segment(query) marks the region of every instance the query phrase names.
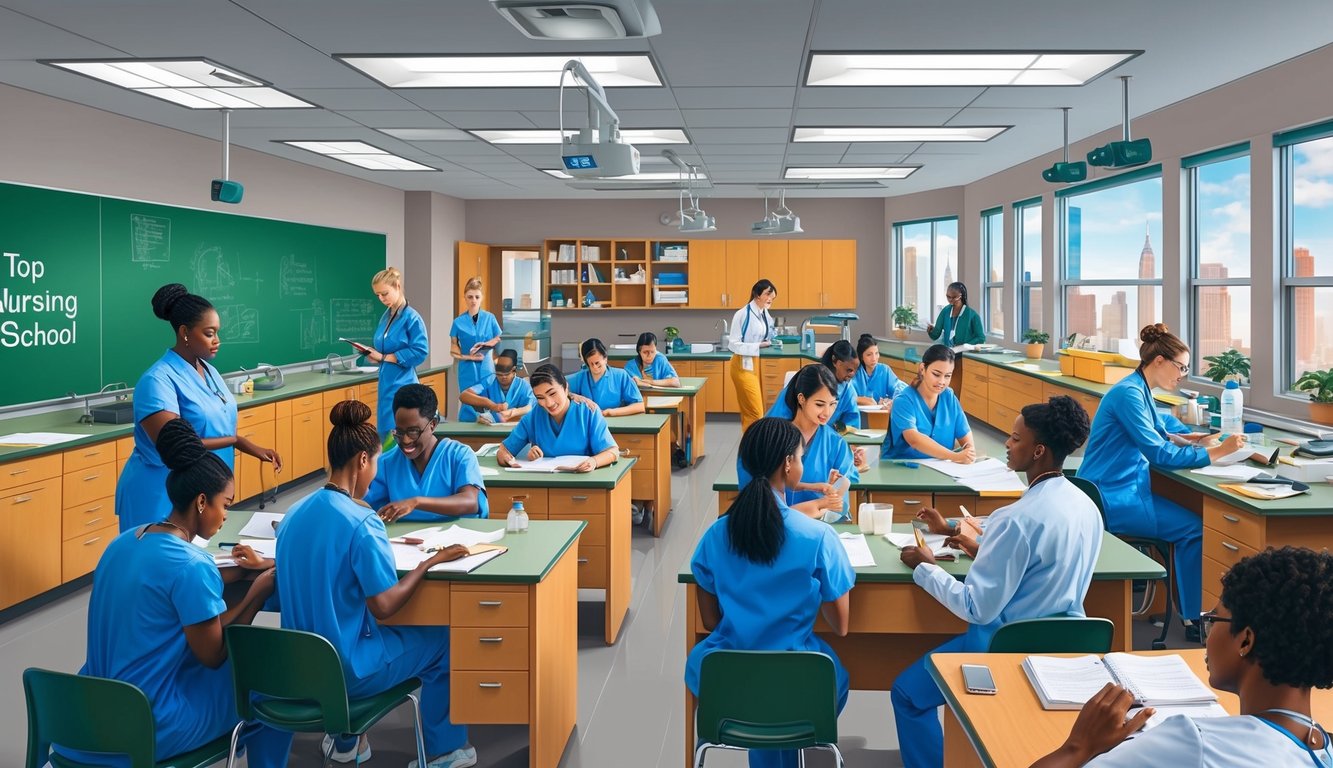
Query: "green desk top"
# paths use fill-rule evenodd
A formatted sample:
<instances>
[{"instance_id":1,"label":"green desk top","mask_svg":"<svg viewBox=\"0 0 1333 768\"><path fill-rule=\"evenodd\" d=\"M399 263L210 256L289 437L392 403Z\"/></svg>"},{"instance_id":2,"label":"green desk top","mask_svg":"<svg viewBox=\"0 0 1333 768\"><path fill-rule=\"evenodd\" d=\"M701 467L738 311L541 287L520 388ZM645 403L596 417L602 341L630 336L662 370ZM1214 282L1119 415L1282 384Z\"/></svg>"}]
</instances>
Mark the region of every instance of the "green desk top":
<instances>
[{"instance_id":1,"label":"green desk top","mask_svg":"<svg viewBox=\"0 0 1333 768\"><path fill-rule=\"evenodd\" d=\"M527 533L506 535L500 543L508 547L509 551L493 559L469 573L452 573L428 572L425 578L469 582L530 584L540 582L569 547L574 543L587 524L583 521L559 521L533 520ZM221 530L212 538L212 542L233 542L239 539L239 532L254 512L231 510ZM444 526L450 524L442 520L439 524L422 521L392 523L386 526L389 537L400 536L412 531L436 525ZM505 521L492 519L462 519L456 524L476 530L494 530L505 528ZM216 552L223 551L214 545L210 551Z\"/></svg>"},{"instance_id":2,"label":"green desk top","mask_svg":"<svg viewBox=\"0 0 1333 768\"><path fill-rule=\"evenodd\" d=\"M517 422L510 422L502 424L483 424L476 422L444 422L436 427L435 434L440 437L461 438L485 438L491 442L499 442L508 436ZM666 414L646 413L627 416L610 417L606 419L609 429L613 434L655 434L663 429L672 418Z\"/></svg>"},{"instance_id":3,"label":"green desk top","mask_svg":"<svg viewBox=\"0 0 1333 768\"><path fill-rule=\"evenodd\" d=\"M1103 531L1103 539L1098 561L1093 574L1093 580L1158 579L1165 577L1165 570L1161 565L1109 533ZM913 583L912 570L901 562L898 549L881 536L866 535L866 540L877 565L873 567L855 569L857 583ZM960 580L966 576L973 560L965 557L953 562L939 562L940 567ZM678 573L678 583L696 583L687 560ZM839 532L859 533L857 526L849 524L833 525ZM911 524L894 524L894 532L910 532Z\"/></svg>"},{"instance_id":4,"label":"green desk top","mask_svg":"<svg viewBox=\"0 0 1333 768\"><path fill-rule=\"evenodd\" d=\"M681 387L662 387L642 388L643 394L651 396L695 396L708 381L707 377L680 377Z\"/></svg>"},{"instance_id":5,"label":"green desk top","mask_svg":"<svg viewBox=\"0 0 1333 768\"><path fill-rule=\"evenodd\" d=\"M24 432L54 432L76 434L81 438L51 446L27 447L12 447L0 446L0 463L61 451L81 446L133 435L134 424L81 424L78 420L84 410L80 407L34 415L0 418L0 435ZM330 374L306 372L284 375L284 385L281 389L234 396L240 410L321 391L377 381L376 374ZM452 365L441 365L417 370L420 377L449 370Z\"/></svg>"},{"instance_id":6,"label":"green desk top","mask_svg":"<svg viewBox=\"0 0 1333 768\"><path fill-rule=\"evenodd\" d=\"M577 489L581 488L607 490L614 488L626 477L637 459L623 457L615 463L588 473L559 473L515 472L499 467L495 456L485 456L478 459L483 475L483 481L487 487L506 488L534 488Z\"/></svg>"}]
</instances>

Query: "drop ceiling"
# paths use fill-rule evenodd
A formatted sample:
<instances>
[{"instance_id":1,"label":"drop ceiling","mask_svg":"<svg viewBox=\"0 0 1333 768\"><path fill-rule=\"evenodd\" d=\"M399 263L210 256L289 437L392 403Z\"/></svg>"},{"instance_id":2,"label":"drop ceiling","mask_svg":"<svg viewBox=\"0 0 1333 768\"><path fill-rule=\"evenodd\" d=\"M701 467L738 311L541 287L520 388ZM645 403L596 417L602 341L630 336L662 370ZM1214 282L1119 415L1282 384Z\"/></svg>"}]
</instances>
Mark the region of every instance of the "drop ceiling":
<instances>
[{"instance_id":1,"label":"drop ceiling","mask_svg":"<svg viewBox=\"0 0 1333 768\"><path fill-rule=\"evenodd\" d=\"M222 132L217 114L190 110L41 64L39 59L204 57L270 83L319 109L237 111L232 118L232 140L240 146L404 190L428 190L467 199L654 197L662 191L593 191L574 188L542 171L558 166L558 149L549 145L488 145L465 131L488 129L554 129L559 124L555 89L449 89L391 90L334 58L338 54L498 54L649 53L666 84L660 88L611 88L607 95L626 128L682 128L692 143L671 148L708 175L714 197L755 197L757 188L779 186L787 166L920 165L912 176L873 188L792 190L793 197L890 196L968 183L1059 147L1061 106L1071 106L1071 137L1078 140L1119 123L1119 74L1133 75L1132 113L1146 113L1333 42L1333 6L1325 0L1291 0L1265 6L1242 0L1122 0L1111 5L1045 0L907 2L903 0L655 0L663 34L649 39L574 44L528 40L482 0L187 0L140 2L69 0L0 0L0 82L215 140ZM810 51L1069 50L1144 50L1143 54L1083 87L801 87ZM796 126L894 126L1012 125L991 141L972 143L791 143ZM362 141L441 170L437 173L362 170L276 141ZM394 129L443 129L446 140L406 140L382 132ZM645 172L672 170L657 146L642 146ZM582 96L567 94L566 121L582 125Z\"/></svg>"}]
</instances>

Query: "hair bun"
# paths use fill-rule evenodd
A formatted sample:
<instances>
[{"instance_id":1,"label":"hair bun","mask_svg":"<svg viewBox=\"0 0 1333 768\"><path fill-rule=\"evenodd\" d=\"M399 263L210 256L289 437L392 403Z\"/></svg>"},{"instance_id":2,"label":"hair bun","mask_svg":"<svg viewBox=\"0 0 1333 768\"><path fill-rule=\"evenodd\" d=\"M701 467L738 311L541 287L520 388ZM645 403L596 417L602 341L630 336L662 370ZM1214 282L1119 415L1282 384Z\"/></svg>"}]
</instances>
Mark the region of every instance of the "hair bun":
<instances>
[{"instance_id":1,"label":"hair bun","mask_svg":"<svg viewBox=\"0 0 1333 768\"><path fill-rule=\"evenodd\" d=\"M178 417L166 423L159 432L156 442L156 448L164 464L171 470L178 470L187 468L202 460L209 453L189 422L183 418Z\"/></svg>"},{"instance_id":2,"label":"hair bun","mask_svg":"<svg viewBox=\"0 0 1333 768\"><path fill-rule=\"evenodd\" d=\"M185 285L178 283L165 284L156 291L151 301L154 313L158 318L169 321L172 308L179 300L190 294Z\"/></svg>"},{"instance_id":3,"label":"hair bun","mask_svg":"<svg viewBox=\"0 0 1333 768\"><path fill-rule=\"evenodd\" d=\"M372 413L370 409L365 403L355 400L346 400L338 403L331 409L329 418L331 423L334 427L354 428L366 423L370 420Z\"/></svg>"},{"instance_id":4,"label":"hair bun","mask_svg":"<svg viewBox=\"0 0 1333 768\"><path fill-rule=\"evenodd\" d=\"M1142 342L1147 343L1152 343L1157 341L1170 333L1168 328L1165 324L1157 323L1152 325L1146 326L1142 329L1139 335Z\"/></svg>"}]
</instances>

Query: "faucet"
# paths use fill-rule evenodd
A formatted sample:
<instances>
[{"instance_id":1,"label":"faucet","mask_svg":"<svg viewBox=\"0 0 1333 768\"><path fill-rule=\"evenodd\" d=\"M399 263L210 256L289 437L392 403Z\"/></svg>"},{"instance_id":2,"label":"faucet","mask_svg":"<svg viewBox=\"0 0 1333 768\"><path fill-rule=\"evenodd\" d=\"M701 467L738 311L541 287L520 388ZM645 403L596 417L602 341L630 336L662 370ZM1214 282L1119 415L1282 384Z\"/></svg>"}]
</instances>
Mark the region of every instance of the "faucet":
<instances>
[{"instance_id":1,"label":"faucet","mask_svg":"<svg viewBox=\"0 0 1333 768\"><path fill-rule=\"evenodd\" d=\"M333 375L335 370L334 367L335 364L341 366L342 362L342 357L336 353L329 353L326 357L326 375Z\"/></svg>"},{"instance_id":2,"label":"faucet","mask_svg":"<svg viewBox=\"0 0 1333 768\"><path fill-rule=\"evenodd\" d=\"M721 334L719 338L719 348L726 348L728 342L729 332L729 325L727 319L724 317L715 322L714 330L718 329L719 323L721 327Z\"/></svg>"}]
</instances>

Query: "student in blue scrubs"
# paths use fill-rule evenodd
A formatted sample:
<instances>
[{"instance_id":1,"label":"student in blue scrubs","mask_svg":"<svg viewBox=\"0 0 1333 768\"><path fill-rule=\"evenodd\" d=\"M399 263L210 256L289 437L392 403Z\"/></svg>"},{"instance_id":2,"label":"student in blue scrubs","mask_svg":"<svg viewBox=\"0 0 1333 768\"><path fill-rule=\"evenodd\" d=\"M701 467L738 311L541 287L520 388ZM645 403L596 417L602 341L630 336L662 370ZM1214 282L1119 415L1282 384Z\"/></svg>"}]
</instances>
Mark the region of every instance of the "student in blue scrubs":
<instances>
[{"instance_id":1,"label":"student in blue scrubs","mask_svg":"<svg viewBox=\"0 0 1333 768\"><path fill-rule=\"evenodd\" d=\"M1160 323L1141 329L1140 363L1136 371L1115 384L1102 399L1078 476L1095 482L1102 496L1108 529L1113 533L1156 538L1170 542L1174 549L1174 566L1181 616L1190 621L1200 613L1202 600L1202 518L1197 514L1151 491L1149 468L1178 469L1201 467L1240 448L1246 441L1245 435L1232 435L1220 443L1201 433L1195 435L1169 434L1154 403L1152 389L1174 390L1189 371L1190 351L1187 345ZM1186 628L1187 638L1197 641L1198 628L1191 623Z\"/></svg>"},{"instance_id":2,"label":"student in blue scrubs","mask_svg":"<svg viewBox=\"0 0 1333 768\"><path fill-rule=\"evenodd\" d=\"M553 364L544 364L534 371L530 380L539 407L524 416L501 445L496 456L500 466L515 466L515 459L534 461L544 456L584 456L589 457L575 468L581 473L617 462L619 450L601 413L594 409L582 406L573 407L568 385L561 371Z\"/></svg>"},{"instance_id":3,"label":"student in blue scrubs","mask_svg":"<svg viewBox=\"0 0 1333 768\"><path fill-rule=\"evenodd\" d=\"M861 425L860 411L857 405L857 393L852 381L859 367L856 354L850 342L840 339L829 346L821 356L821 363L832 373L836 383L837 406L830 422L836 431L842 432L848 429L858 429ZM790 419L793 415L788 405L784 390L767 413L767 416Z\"/></svg>"},{"instance_id":4,"label":"student in blue scrubs","mask_svg":"<svg viewBox=\"0 0 1333 768\"><path fill-rule=\"evenodd\" d=\"M530 384L524 379L517 376L517 353L506 348L496 359L493 375L485 381L460 391L460 402L476 410L476 421L483 423L501 423L516 422L533 408L535 401Z\"/></svg>"},{"instance_id":5,"label":"student in blue scrubs","mask_svg":"<svg viewBox=\"0 0 1333 768\"><path fill-rule=\"evenodd\" d=\"M1083 604L1101 547L1102 527L1099 512L1090 498L1063 476L1063 460L1086 441L1089 429L1087 412L1071 397L1057 396L1044 403L1024 407L1005 443L1008 467L1027 476L1029 487L1020 499L990 515L983 542L963 582L936 565L930 550L906 546L899 557L913 570L913 580L969 626L966 633L937 647L934 652L985 652L996 629L1009 622L1057 615L1084 616ZM937 710L945 698L926 669L924 656L895 679L891 696L903 764L908 768L937 768L943 764L943 736Z\"/></svg>"},{"instance_id":6,"label":"student in blue scrubs","mask_svg":"<svg viewBox=\"0 0 1333 768\"><path fill-rule=\"evenodd\" d=\"M870 334L862 334L857 342L856 351L859 364L852 379L858 405L881 405L891 409L893 397L907 385L899 379L889 366L880 362L880 352L877 340Z\"/></svg>"},{"instance_id":7,"label":"student in blue scrubs","mask_svg":"<svg viewBox=\"0 0 1333 768\"><path fill-rule=\"evenodd\" d=\"M408 304L403 293L401 272L396 267L390 267L376 274L372 280L372 288L376 296L387 308L378 323L370 350L362 349L368 361L379 366L376 423L382 439L391 431L394 422L392 404L394 395L401 386L418 382L416 367L425 361L429 353L426 326L420 314Z\"/></svg>"},{"instance_id":8,"label":"student in blue scrubs","mask_svg":"<svg viewBox=\"0 0 1333 768\"><path fill-rule=\"evenodd\" d=\"M1134 695L1109 683L1084 706L1063 746L1035 763L1032 768L1136 768L1147 765L1216 768L1227 766L1294 766L1333 768L1333 755L1327 730L1313 717L1311 691L1333 687L1333 555L1291 546L1267 550L1240 560L1222 577L1220 603L1200 618L1205 629L1209 686L1239 695L1239 716L1193 719L1181 714L1169 717L1150 731L1135 733L1153 711L1149 708L1127 719Z\"/></svg>"},{"instance_id":9,"label":"student in blue scrubs","mask_svg":"<svg viewBox=\"0 0 1333 768\"><path fill-rule=\"evenodd\" d=\"M973 438L966 416L956 395L949 386L955 366L955 355L951 349L939 343L927 349L918 365L917 379L895 396L890 419L890 429L881 451L881 459L907 459L938 458L964 464L972 463L976 457Z\"/></svg>"},{"instance_id":10,"label":"student in blue scrubs","mask_svg":"<svg viewBox=\"0 0 1333 768\"><path fill-rule=\"evenodd\" d=\"M329 483L294 505L277 528L278 590L282 597L281 626L321 634L337 649L351 697L373 695L414 676L422 680L420 710L429 768L461 768L476 764L476 752L467 742L467 728L450 722L449 626L386 626L380 623L391 618L408 602L431 566L467 555L466 548L455 546L439 552L399 578L383 520L362 499L376 476L380 442L369 408L359 401L343 401L334 406L329 417L333 426L328 439ZM363 762L372 756L368 739L325 736L324 751L342 762Z\"/></svg>"},{"instance_id":11,"label":"student in blue scrubs","mask_svg":"<svg viewBox=\"0 0 1333 768\"><path fill-rule=\"evenodd\" d=\"M394 398L395 426L393 433L396 444L380 456L375 477L364 497L365 503L378 511L380 518L387 523L399 521L452 521L460 517L488 517L488 502L476 455L468 446L447 438L441 439L433 433L439 417L437 397L431 387L421 384L409 384L399 389Z\"/></svg>"},{"instance_id":12,"label":"student in blue scrubs","mask_svg":"<svg viewBox=\"0 0 1333 768\"><path fill-rule=\"evenodd\" d=\"M624 370L641 388L664 387L680 387L680 380L678 374L664 355L659 354L657 347L657 338L653 332L643 332L636 341L636 357L626 362Z\"/></svg>"},{"instance_id":13,"label":"student in blue scrubs","mask_svg":"<svg viewBox=\"0 0 1333 768\"><path fill-rule=\"evenodd\" d=\"M749 478L726 514L709 526L692 556L691 569L696 581L699 613L710 634L689 651L684 682L697 696L702 659L714 650L816 651L826 654L834 661L839 692L838 711L846 704L850 678L830 646L814 634L814 621L821 614L837 636L846 636L849 626L849 592L856 578L835 530L790 509L782 499L803 475L801 433L790 421L763 417L750 426L741 438L738 452ZM750 750L749 766L798 766L798 751Z\"/></svg>"},{"instance_id":14,"label":"student in blue scrubs","mask_svg":"<svg viewBox=\"0 0 1333 768\"><path fill-rule=\"evenodd\" d=\"M502 330L494 314L481 308L483 286L480 277L473 277L465 283L464 298L466 309L454 321L450 331L452 356L456 363L460 393L486 381L494 374L495 364L492 357L493 349L500 343ZM477 415L472 406L465 403L460 405L458 418L460 422L475 421Z\"/></svg>"},{"instance_id":15,"label":"student in blue scrubs","mask_svg":"<svg viewBox=\"0 0 1333 768\"><path fill-rule=\"evenodd\" d=\"M283 462L275 450L257 445L237 433L237 404L219 372L211 363L220 346L220 319L212 304L204 297L189 293L184 285L175 283L162 286L152 297L153 314L169 323L175 335L175 344L141 376L134 390L134 449L119 477L114 498L121 532L165 519L172 508L162 491L168 472L154 444L163 425L178 417L186 419L203 440L205 447L214 452L230 470L234 464L234 448L273 465L280 472Z\"/></svg>"},{"instance_id":16,"label":"student in blue scrubs","mask_svg":"<svg viewBox=\"0 0 1333 768\"><path fill-rule=\"evenodd\" d=\"M957 281L946 286L946 305L940 312L935 323L927 325L927 332L930 338L950 347L966 344L981 344L986 342L985 335L980 315L968 305L968 293L965 284Z\"/></svg>"},{"instance_id":17,"label":"student in blue scrubs","mask_svg":"<svg viewBox=\"0 0 1333 768\"><path fill-rule=\"evenodd\" d=\"M856 456L845 440L829 426L829 421L837 407L836 385L828 368L820 364L806 365L797 372L784 392L788 408L795 414L791 419L802 437L804 470L799 483L788 486L784 500L788 506L811 517L829 522L842 522L850 519L850 499L838 493L831 484L844 475L853 483L859 480ZM739 487L744 487L752 478L738 456L737 469Z\"/></svg>"},{"instance_id":18,"label":"student in blue scrubs","mask_svg":"<svg viewBox=\"0 0 1333 768\"><path fill-rule=\"evenodd\" d=\"M622 416L640 414L646 411L645 401L635 381L625 369L613 368L608 365L607 349L600 339L590 338L581 344L580 355L586 367L569 377L568 384L571 397L574 401L596 409L605 417Z\"/></svg>"},{"instance_id":19,"label":"student in blue scrubs","mask_svg":"<svg viewBox=\"0 0 1333 768\"><path fill-rule=\"evenodd\" d=\"M88 613L87 660L79 674L123 681L141 688L151 704L155 725L155 751L159 761L197 748L232 731L238 722L232 678L222 634L226 625L251 623L274 588L275 571L268 560L238 604L229 610L223 600L223 578L210 553L190 542L197 536L211 538L222 525L235 491L231 468L209 450L184 418L174 418L159 427L155 455L170 468L163 487L151 492L168 500L168 515L123 533L110 543L97 565ZM251 766L285 766L291 736L259 725L244 734ZM111 758L61 749L62 753L88 764L128 766L128 758ZM242 565L258 561L248 546L234 551Z\"/></svg>"}]
</instances>

